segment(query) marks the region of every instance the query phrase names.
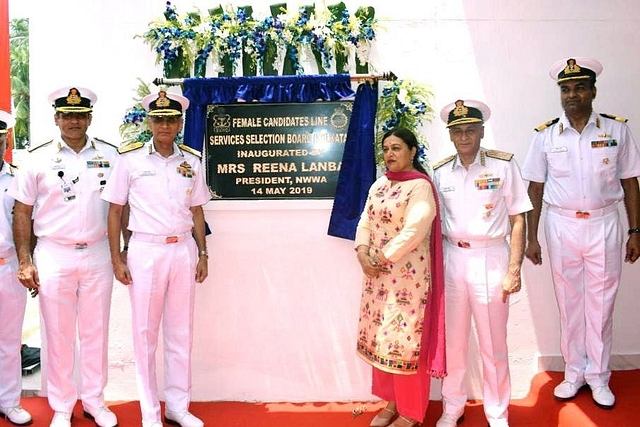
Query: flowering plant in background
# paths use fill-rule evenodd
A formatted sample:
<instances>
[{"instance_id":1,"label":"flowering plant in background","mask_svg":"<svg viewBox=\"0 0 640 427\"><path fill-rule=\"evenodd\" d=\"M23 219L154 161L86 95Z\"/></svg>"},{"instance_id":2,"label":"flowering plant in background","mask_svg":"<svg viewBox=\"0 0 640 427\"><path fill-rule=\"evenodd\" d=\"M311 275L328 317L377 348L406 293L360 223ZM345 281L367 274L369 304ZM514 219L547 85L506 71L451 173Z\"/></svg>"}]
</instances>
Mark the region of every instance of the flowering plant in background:
<instances>
[{"instance_id":1,"label":"flowering plant in background","mask_svg":"<svg viewBox=\"0 0 640 427\"><path fill-rule=\"evenodd\" d=\"M165 72L165 77L177 77L190 75L191 69L193 65L193 52L194 42L196 35L195 26L200 23L194 19L198 14L191 13L183 17L179 17L174 6L167 0L163 17L154 21L149 25L149 29L141 36L147 44L151 46L152 50L156 52L156 63L162 62Z\"/></svg>"},{"instance_id":2,"label":"flowering plant in background","mask_svg":"<svg viewBox=\"0 0 640 427\"><path fill-rule=\"evenodd\" d=\"M208 23L204 20L199 11L193 11L188 13L184 19L185 23L194 34L193 40L190 46L190 54L193 59L193 76L204 76L206 71L206 64L212 49L213 48L209 40ZM186 77L191 76L191 70L187 70L190 72L179 77Z\"/></svg>"},{"instance_id":3,"label":"flowering plant in background","mask_svg":"<svg viewBox=\"0 0 640 427\"><path fill-rule=\"evenodd\" d=\"M348 66L348 59L350 55L350 45L357 45L359 30L359 23L358 19L350 14L343 2L338 4L328 6L331 16L328 26L333 34L335 41L333 48L336 60L336 73L346 73Z\"/></svg>"},{"instance_id":4,"label":"flowering plant in background","mask_svg":"<svg viewBox=\"0 0 640 427\"><path fill-rule=\"evenodd\" d=\"M425 121L430 122L433 118L433 110L432 106L433 94L427 85L421 84L414 81L397 79L384 87L379 98L376 115L377 130L376 141L381 141L383 135L389 130L395 127L404 127L414 132L420 144L418 154L420 162L428 168L428 160L426 155L427 141L419 130ZM376 163L384 166L381 144L376 144Z\"/></svg>"},{"instance_id":5,"label":"flowering plant in background","mask_svg":"<svg viewBox=\"0 0 640 427\"><path fill-rule=\"evenodd\" d=\"M331 11L326 7L318 9L314 7L311 11L309 22L311 29L310 49L313 54L320 74L326 74L326 69L330 68L333 57L332 53L336 40L331 28L330 29L331 15Z\"/></svg>"},{"instance_id":6,"label":"flowering plant in background","mask_svg":"<svg viewBox=\"0 0 640 427\"><path fill-rule=\"evenodd\" d=\"M157 63L163 63L165 77L184 77L205 75L207 60L212 54L219 74L230 76L235 74L238 61L243 57L243 73L248 76L246 68L250 68L254 75L258 67L264 75L275 75L282 64L282 75L304 74L303 63L307 61L307 55L310 51L315 58L319 73L325 73L335 59L337 73L348 72L349 58L355 49L356 57L356 72L368 72L367 68L371 43L375 38L378 25L373 7L360 7L355 14L350 14L343 2L328 6L320 5L303 6L296 10L288 10L285 3L271 5L271 16L258 21L252 17L253 8L249 6L242 7L222 6L212 9L204 16L197 10L180 16L171 2L166 2L163 17L152 22L146 32L141 36L156 54Z\"/></svg>"},{"instance_id":7,"label":"flowering plant in background","mask_svg":"<svg viewBox=\"0 0 640 427\"><path fill-rule=\"evenodd\" d=\"M208 20L209 26L208 42L218 59L217 63L225 66L230 65L231 69L226 71L231 75L234 73L239 59L241 58L243 50L243 43L256 25L255 21L248 14L246 8L241 7L236 9L229 5L225 8L219 7L209 11L209 16ZM229 64L222 64L226 60Z\"/></svg>"},{"instance_id":8,"label":"flowering plant in background","mask_svg":"<svg viewBox=\"0 0 640 427\"><path fill-rule=\"evenodd\" d=\"M292 11L285 9L279 18L284 22L284 26L282 36L286 46L286 54L283 74L287 75L292 74L304 74L304 69L302 63L307 60L305 46L309 46L313 38L313 28L311 19L313 12L311 7L300 7L297 11Z\"/></svg>"},{"instance_id":9,"label":"flowering plant in background","mask_svg":"<svg viewBox=\"0 0 640 427\"><path fill-rule=\"evenodd\" d=\"M247 36L247 44L251 46L250 51L252 55L255 55L256 62L260 70L263 75L272 75L278 73L274 71L281 68L284 52L284 40L282 36L285 25L283 21L277 16L269 16L256 23L252 31Z\"/></svg>"},{"instance_id":10,"label":"flowering plant in background","mask_svg":"<svg viewBox=\"0 0 640 427\"><path fill-rule=\"evenodd\" d=\"M375 9L372 7L361 7L356 11L355 16L358 21L357 37L349 40L355 45L356 59L356 72L364 74L369 72L368 68L370 51L372 42L375 40L377 30L379 26L375 18Z\"/></svg>"},{"instance_id":11,"label":"flowering plant in background","mask_svg":"<svg viewBox=\"0 0 640 427\"><path fill-rule=\"evenodd\" d=\"M123 123L119 126L119 131L123 141L123 144L127 144L133 142L146 142L150 140L152 136L148 126L147 113L141 106L135 105L126 111L125 116L123 119Z\"/></svg>"},{"instance_id":12,"label":"flowering plant in background","mask_svg":"<svg viewBox=\"0 0 640 427\"><path fill-rule=\"evenodd\" d=\"M151 93L149 85L139 78L138 79L139 84L136 90L136 96L132 99L136 102L133 106L126 110L122 123L119 127L119 132L122 139L122 145L134 142L147 142L153 137L148 126L148 118L147 113L142 106L141 101L145 96Z\"/></svg>"}]
</instances>

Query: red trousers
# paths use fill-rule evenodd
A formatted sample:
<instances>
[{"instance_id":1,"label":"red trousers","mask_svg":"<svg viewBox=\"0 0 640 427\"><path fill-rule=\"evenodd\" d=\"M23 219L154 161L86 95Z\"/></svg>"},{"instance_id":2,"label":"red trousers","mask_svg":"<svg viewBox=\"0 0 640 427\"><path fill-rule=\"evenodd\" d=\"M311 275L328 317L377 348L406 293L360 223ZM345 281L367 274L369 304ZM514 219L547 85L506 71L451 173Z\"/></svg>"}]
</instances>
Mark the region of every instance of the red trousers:
<instances>
[{"instance_id":1,"label":"red trousers","mask_svg":"<svg viewBox=\"0 0 640 427\"><path fill-rule=\"evenodd\" d=\"M419 370L417 374L408 375L392 374L373 367L372 389L372 393L384 400L396 402L398 412L405 417L410 418L421 423L425 416L429 402L431 378L425 370Z\"/></svg>"}]
</instances>

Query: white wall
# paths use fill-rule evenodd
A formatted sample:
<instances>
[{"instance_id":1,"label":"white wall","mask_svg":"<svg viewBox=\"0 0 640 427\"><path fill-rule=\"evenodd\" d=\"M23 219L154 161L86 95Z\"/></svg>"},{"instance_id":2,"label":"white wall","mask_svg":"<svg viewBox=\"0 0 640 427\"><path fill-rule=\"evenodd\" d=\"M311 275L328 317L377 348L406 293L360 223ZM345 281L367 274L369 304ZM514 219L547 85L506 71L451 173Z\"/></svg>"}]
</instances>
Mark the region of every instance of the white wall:
<instances>
[{"instance_id":1,"label":"white wall","mask_svg":"<svg viewBox=\"0 0 640 427\"><path fill-rule=\"evenodd\" d=\"M197 323L193 365L195 400L313 401L369 399L370 369L354 355L361 277L349 242L326 235L331 202L218 202L207 205L207 218L214 232L209 238L211 277L198 288L196 312ZM598 84L597 110L628 117L634 134L640 137L640 107L638 103L640 62L633 49L639 41L640 12L636 0L600 1L595 0L516 2L505 0L467 0L397 1L370 0L366 2L346 1L349 10L372 4L387 30L380 32L374 51L376 69L433 85L436 110L460 97L484 100L494 111L486 130L485 145L513 152L522 163L535 126L560 114L559 92L547 71L552 62L570 56L593 56L605 65ZM31 17L31 79L32 137L39 142L56 133L46 95L63 83L92 87L100 98L95 110L91 134L112 141L119 141L118 127L140 77L148 82L162 74L147 46L132 36L143 33L148 22L162 14L164 1L10 0L10 15ZM558 316L546 258L541 268L524 261L525 289L511 300L509 339L514 398L524 396L538 367L537 355L559 356ZM111 323L110 376L107 397L111 400L135 399L128 296L123 286L116 285ZM614 355L640 355L640 342L635 325L640 324L638 265L625 267L615 315ZM423 129L431 144L430 157L435 161L454 151L442 123L437 120ZM253 5L257 13L265 13L273 0L240 2ZM174 0L180 11L190 10L194 2ZM470 378L480 375L476 352ZM218 2L197 1L204 11Z\"/></svg>"}]
</instances>

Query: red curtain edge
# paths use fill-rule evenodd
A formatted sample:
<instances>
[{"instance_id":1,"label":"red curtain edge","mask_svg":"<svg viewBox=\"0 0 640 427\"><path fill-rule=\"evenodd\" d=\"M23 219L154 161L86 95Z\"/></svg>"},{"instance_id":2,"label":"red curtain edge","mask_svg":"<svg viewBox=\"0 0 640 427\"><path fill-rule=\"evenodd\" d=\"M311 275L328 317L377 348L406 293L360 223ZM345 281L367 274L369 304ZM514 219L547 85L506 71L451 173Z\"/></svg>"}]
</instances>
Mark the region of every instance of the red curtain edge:
<instances>
[{"instance_id":1,"label":"red curtain edge","mask_svg":"<svg viewBox=\"0 0 640 427\"><path fill-rule=\"evenodd\" d=\"M0 0L0 58L7 58L0 62L0 109L10 112L12 104L11 99L10 61L9 27L9 0ZM8 145L4 157L6 161L12 162L12 134L10 131L8 138Z\"/></svg>"}]
</instances>

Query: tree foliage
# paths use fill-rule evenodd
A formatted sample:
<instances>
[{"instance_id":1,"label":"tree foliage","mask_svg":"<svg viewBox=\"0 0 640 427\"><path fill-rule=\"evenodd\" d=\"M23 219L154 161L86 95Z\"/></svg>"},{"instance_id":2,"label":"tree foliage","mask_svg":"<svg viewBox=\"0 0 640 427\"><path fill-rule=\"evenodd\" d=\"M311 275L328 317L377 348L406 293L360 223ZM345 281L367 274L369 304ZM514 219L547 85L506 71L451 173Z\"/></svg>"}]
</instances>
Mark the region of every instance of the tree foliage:
<instances>
[{"instance_id":1,"label":"tree foliage","mask_svg":"<svg viewBox=\"0 0 640 427\"><path fill-rule=\"evenodd\" d=\"M15 143L15 148L25 148L29 143L30 107L29 72L29 21L25 18L18 18L10 20L10 68L12 99L14 107L13 112L16 122L13 132Z\"/></svg>"}]
</instances>

